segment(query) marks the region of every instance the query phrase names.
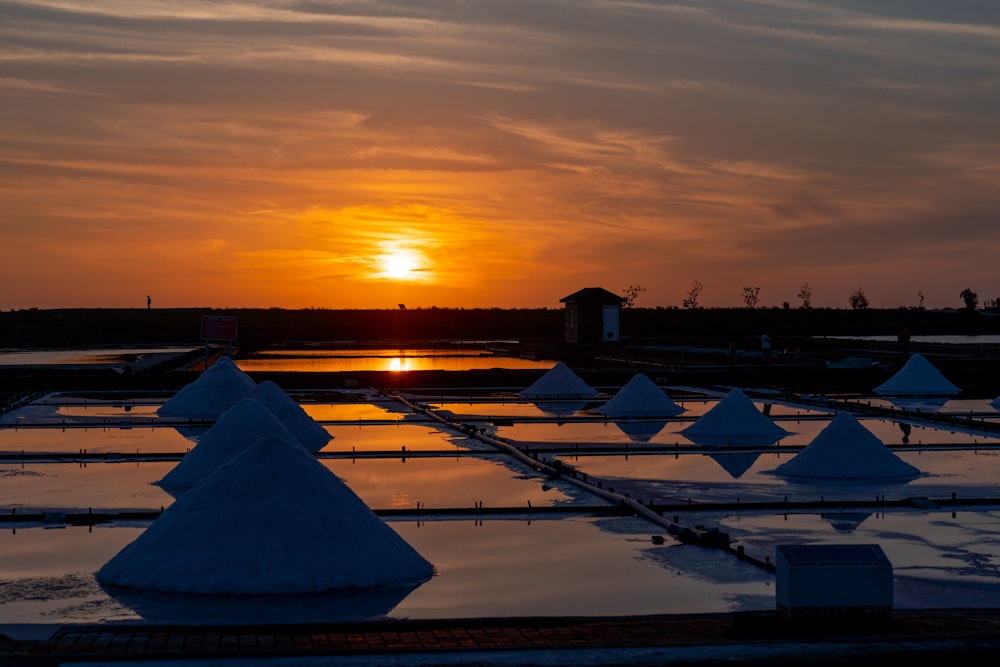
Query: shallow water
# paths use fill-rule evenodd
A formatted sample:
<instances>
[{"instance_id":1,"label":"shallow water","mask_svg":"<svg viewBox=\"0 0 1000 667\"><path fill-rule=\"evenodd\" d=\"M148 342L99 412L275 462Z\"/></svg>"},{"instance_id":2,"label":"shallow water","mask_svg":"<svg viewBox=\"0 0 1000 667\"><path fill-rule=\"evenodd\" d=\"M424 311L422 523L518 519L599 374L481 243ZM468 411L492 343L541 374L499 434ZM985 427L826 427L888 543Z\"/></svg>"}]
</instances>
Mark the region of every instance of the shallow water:
<instances>
[{"instance_id":1,"label":"shallow water","mask_svg":"<svg viewBox=\"0 0 1000 667\"><path fill-rule=\"evenodd\" d=\"M133 363L139 358L152 356L156 357L177 355L189 352L196 348L188 346L162 346L160 347L111 348L72 349L46 349L42 350L26 349L8 349L0 350L0 366L26 366L77 365L121 365L127 363Z\"/></svg>"},{"instance_id":2,"label":"shallow water","mask_svg":"<svg viewBox=\"0 0 1000 667\"><path fill-rule=\"evenodd\" d=\"M575 515L557 520L496 520L390 521L390 525L436 567L437 576L395 599L394 593L353 596L346 605L339 595L297 596L297 606L287 598L256 597L233 605L221 599L149 594L137 596L101 588L93 579L94 572L142 531L142 527L76 527L55 531L32 527L0 532L0 549L6 556L0 563L0 623L70 623L144 619L155 623L226 621L254 622L340 620L388 615L401 618L463 618L516 615L556 616L602 614L719 612L767 605L772 592L770 574L719 553L707 553L670 542L653 546L648 523L632 518L600 519ZM553 562L559 564L558 576L552 573ZM721 582L712 571L725 571ZM693 567L678 568L684 561Z\"/></svg>"}]
</instances>

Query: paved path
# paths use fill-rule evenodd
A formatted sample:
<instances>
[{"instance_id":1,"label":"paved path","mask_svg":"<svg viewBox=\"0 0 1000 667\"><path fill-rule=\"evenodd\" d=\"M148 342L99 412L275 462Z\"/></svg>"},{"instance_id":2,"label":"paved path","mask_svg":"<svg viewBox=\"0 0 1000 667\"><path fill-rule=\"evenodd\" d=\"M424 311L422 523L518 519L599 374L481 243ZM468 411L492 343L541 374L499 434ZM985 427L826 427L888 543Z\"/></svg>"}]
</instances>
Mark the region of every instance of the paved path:
<instances>
[{"instance_id":1,"label":"paved path","mask_svg":"<svg viewBox=\"0 0 1000 667\"><path fill-rule=\"evenodd\" d=\"M543 664L557 664L559 652L575 664L708 664L721 660L730 665L839 664L863 665L919 657L921 662L946 655L952 665L994 664L1000 645L1000 609L897 611L889 621L842 626L826 623L802 627L779 621L774 613L668 615L603 618L529 618L422 621L385 621L307 626L201 627L153 626L141 624L68 626L46 640L13 640L0 634L0 666L57 665L78 662L102 663L125 660L202 659L327 656L354 659L354 663L515 665L536 663L544 653L550 656ZM463 663L474 655L474 663Z\"/></svg>"}]
</instances>

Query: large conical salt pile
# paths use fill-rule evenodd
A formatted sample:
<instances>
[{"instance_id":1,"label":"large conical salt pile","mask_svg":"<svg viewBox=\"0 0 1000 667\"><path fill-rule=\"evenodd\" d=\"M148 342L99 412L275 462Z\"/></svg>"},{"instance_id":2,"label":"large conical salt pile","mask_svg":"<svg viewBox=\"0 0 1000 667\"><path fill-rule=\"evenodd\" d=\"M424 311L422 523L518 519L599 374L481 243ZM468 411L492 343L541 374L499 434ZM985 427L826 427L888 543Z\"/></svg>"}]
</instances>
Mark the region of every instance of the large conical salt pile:
<instances>
[{"instance_id":1,"label":"large conical salt pile","mask_svg":"<svg viewBox=\"0 0 1000 667\"><path fill-rule=\"evenodd\" d=\"M381 519L339 479L299 443L270 434L212 474L167 508L140 536L111 559L96 574L102 585L163 592L220 595L258 595L312 593L337 590L405 586L431 578L434 568Z\"/></svg>"},{"instance_id":2,"label":"large conical salt pile","mask_svg":"<svg viewBox=\"0 0 1000 667\"><path fill-rule=\"evenodd\" d=\"M239 369L229 357L222 355L209 368L201 373L198 378L181 388L177 393L158 408L157 413L162 416L187 418L214 419L254 389L256 385L253 379Z\"/></svg>"},{"instance_id":3,"label":"large conical salt pile","mask_svg":"<svg viewBox=\"0 0 1000 667\"><path fill-rule=\"evenodd\" d=\"M1000 411L1000 396L998 396L992 401L990 405L995 409L999 411Z\"/></svg>"},{"instance_id":4,"label":"large conical salt pile","mask_svg":"<svg viewBox=\"0 0 1000 667\"><path fill-rule=\"evenodd\" d=\"M670 417L681 413L685 410L675 403L650 379L644 373L636 373L610 400L593 410L610 417Z\"/></svg>"},{"instance_id":5,"label":"large conical salt pile","mask_svg":"<svg viewBox=\"0 0 1000 667\"><path fill-rule=\"evenodd\" d=\"M921 471L898 457L878 438L858 422L852 414L841 412L818 434L810 444L795 455L792 459L776 468L773 473L784 476L812 478L869 479L913 478L920 475Z\"/></svg>"},{"instance_id":6,"label":"large conical salt pile","mask_svg":"<svg viewBox=\"0 0 1000 667\"><path fill-rule=\"evenodd\" d=\"M560 361L527 388L519 392L520 396L527 398L586 398L595 396L600 393L588 385L564 363Z\"/></svg>"},{"instance_id":7,"label":"large conical salt pile","mask_svg":"<svg viewBox=\"0 0 1000 667\"><path fill-rule=\"evenodd\" d=\"M295 436L261 403L251 398L244 398L222 414L214 425L203 434L193 449L186 454L159 482L161 486L178 490L190 488L266 435L275 435L296 441Z\"/></svg>"},{"instance_id":8,"label":"large conical salt pile","mask_svg":"<svg viewBox=\"0 0 1000 667\"><path fill-rule=\"evenodd\" d=\"M913 354L902 368L886 382L874 389L877 394L889 396L912 396L951 395L959 393L960 389L944 377L926 358L919 354Z\"/></svg>"},{"instance_id":9,"label":"large conical salt pile","mask_svg":"<svg viewBox=\"0 0 1000 667\"><path fill-rule=\"evenodd\" d=\"M322 449L332 437L330 433L306 413L304 409L276 384L270 381L263 381L247 396L261 403L310 451L316 452Z\"/></svg>"},{"instance_id":10,"label":"large conical salt pile","mask_svg":"<svg viewBox=\"0 0 1000 667\"><path fill-rule=\"evenodd\" d=\"M751 400L739 388L732 390L714 406L690 426L679 432L695 443L709 445L763 445L772 444L789 433L759 411Z\"/></svg>"}]
</instances>

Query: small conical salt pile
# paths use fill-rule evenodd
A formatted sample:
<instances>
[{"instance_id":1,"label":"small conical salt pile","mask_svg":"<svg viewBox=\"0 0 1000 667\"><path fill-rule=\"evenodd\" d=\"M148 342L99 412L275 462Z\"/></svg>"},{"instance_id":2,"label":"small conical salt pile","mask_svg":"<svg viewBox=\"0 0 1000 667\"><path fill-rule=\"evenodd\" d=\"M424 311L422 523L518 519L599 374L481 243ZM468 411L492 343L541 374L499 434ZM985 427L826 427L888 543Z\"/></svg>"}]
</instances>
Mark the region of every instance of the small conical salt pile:
<instances>
[{"instance_id":1,"label":"small conical salt pile","mask_svg":"<svg viewBox=\"0 0 1000 667\"><path fill-rule=\"evenodd\" d=\"M195 380L181 388L177 393L158 408L157 412L160 416L205 419L214 419L254 389L256 385L253 379L239 369L229 357L221 356Z\"/></svg>"},{"instance_id":2,"label":"small conical salt pile","mask_svg":"<svg viewBox=\"0 0 1000 667\"><path fill-rule=\"evenodd\" d=\"M422 582L433 576L433 567L381 519L340 480L299 443L270 434L212 474L167 508L140 536L111 559L96 574L102 585L161 592L215 595L258 595L315 593L345 589L389 588Z\"/></svg>"},{"instance_id":3,"label":"small conical salt pile","mask_svg":"<svg viewBox=\"0 0 1000 667\"><path fill-rule=\"evenodd\" d=\"M244 398L222 414L214 425L203 434L193 449L186 454L159 482L161 486L179 490L190 488L253 444L265 435L275 435L296 441L295 436L261 403L251 398Z\"/></svg>"},{"instance_id":4,"label":"small conical salt pile","mask_svg":"<svg viewBox=\"0 0 1000 667\"><path fill-rule=\"evenodd\" d=\"M732 390L714 406L690 426L679 432L697 444L715 445L734 445L771 444L789 433L759 411L754 404L739 388Z\"/></svg>"},{"instance_id":5,"label":"small conical salt pile","mask_svg":"<svg viewBox=\"0 0 1000 667\"><path fill-rule=\"evenodd\" d=\"M247 396L261 403L310 451L316 452L322 449L332 437L330 433L306 413L304 409L276 384L270 381L263 381Z\"/></svg>"},{"instance_id":6,"label":"small conical salt pile","mask_svg":"<svg viewBox=\"0 0 1000 667\"><path fill-rule=\"evenodd\" d=\"M961 391L958 387L946 379L926 358L919 354L913 354L902 368L887 381L874 389L877 394L887 396L912 396L953 395Z\"/></svg>"},{"instance_id":7,"label":"small conical salt pile","mask_svg":"<svg viewBox=\"0 0 1000 667\"><path fill-rule=\"evenodd\" d=\"M1000 396L998 396L992 401L990 405L995 409L999 411L1000 411Z\"/></svg>"},{"instance_id":8,"label":"small conical salt pile","mask_svg":"<svg viewBox=\"0 0 1000 667\"><path fill-rule=\"evenodd\" d=\"M681 413L685 410L675 403L651 380L644 373L638 373L631 378L613 397L593 411L611 417L670 417Z\"/></svg>"},{"instance_id":9,"label":"small conical salt pile","mask_svg":"<svg viewBox=\"0 0 1000 667\"><path fill-rule=\"evenodd\" d=\"M921 471L901 459L878 438L858 422L852 414L841 412L818 434L814 440L791 459L774 470L775 474L793 477L850 479L875 479L912 478L920 475Z\"/></svg>"},{"instance_id":10,"label":"small conical salt pile","mask_svg":"<svg viewBox=\"0 0 1000 667\"><path fill-rule=\"evenodd\" d=\"M519 392L520 396L527 398L584 398L599 395L598 391L588 385L564 363L560 361L527 388Z\"/></svg>"}]
</instances>

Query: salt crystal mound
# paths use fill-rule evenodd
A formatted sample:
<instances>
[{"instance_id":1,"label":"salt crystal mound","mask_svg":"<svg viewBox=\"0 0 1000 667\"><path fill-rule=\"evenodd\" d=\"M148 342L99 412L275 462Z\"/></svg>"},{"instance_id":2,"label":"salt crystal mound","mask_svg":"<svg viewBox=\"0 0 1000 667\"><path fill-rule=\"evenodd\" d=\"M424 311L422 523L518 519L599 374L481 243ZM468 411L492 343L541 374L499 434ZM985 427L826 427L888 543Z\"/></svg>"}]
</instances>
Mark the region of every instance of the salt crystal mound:
<instances>
[{"instance_id":1,"label":"salt crystal mound","mask_svg":"<svg viewBox=\"0 0 1000 667\"><path fill-rule=\"evenodd\" d=\"M594 409L595 412L611 417L666 417L675 416L685 410L670 399L656 384L643 373L638 373L631 378L612 398L602 405Z\"/></svg>"},{"instance_id":2,"label":"salt crystal mound","mask_svg":"<svg viewBox=\"0 0 1000 667\"><path fill-rule=\"evenodd\" d=\"M560 361L531 385L519 393L520 396L528 398L558 398L562 397L569 398L591 397L598 395L598 391L588 385L564 363Z\"/></svg>"},{"instance_id":3,"label":"salt crystal mound","mask_svg":"<svg viewBox=\"0 0 1000 667\"><path fill-rule=\"evenodd\" d=\"M310 451L316 452L322 449L332 438L331 434L322 426L306 413L304 409L276 384L270 381L262 381L247 397L257 401L265 407Z\"/></svg>"},{"instance_id":4,"label":"salt crystal mound","mask_svg":"<svg viewBox=\"0 0 1000 667\"><path fill-rule=\"evenodd\" d=\"M158 408L157 413L162 416L174 417L215 419L239 400L249 394L256 386L255 381L238 368L228 356L221 356L195 380L181 388L177 393Z\"/></svg>"},{"instance_id":5,"label":"salt crystal mound","mask_svg":"<svg viewBox=\"0 0 1000 667\"><path fill-rule=\"evenodd\" d=\"M922 474L920 470L902 460L878 438L861 424L849 413L839 412L810 444L795 455L792 459L776 468L773 472L780 476L831 479L898 479L918 477Z\"/></svg>"},{"instance_id":6,"label":"salt crystal mound","mask_svg":"<svg viewBox=\"0 0 1000 667\"><path fill-rule=\"evenodd\" d=\"M315 593L408 586L424 582L434 574L433 566L365 505L361 499L298 442L269 434L219 469L168 507L140 536L107 562L95 575L102 585L138 590L207 595L268 595Z\"/></svg>"},{"instance_id":7,"label":"salt crystal mound","mask_svg":"<svg viewBox=\"0 0 1000 667\"><path fill-rule=\"evenodd\" d=\"M1000 411L1000 396L999 396L993 400L990 404L993 408L999 411Z\"/></svg>"},{"instance_id":8,"label":"salt crystal mound","mask_svg":"<svg viewBox=\"0 0 1000 667\"><path fill-rule=\"evenodd\" d=\"M924 357L919 354L913 354L904 366L886 382L874 389L878 395L904 396L952 395L961 392L960 388L949 381Z\"/></svg>"},{"instance_id":9,"label":"salt crystal mound","mask_svg":"<svg viewBox=\"0 0 1000 667\"><path fill-rule=\"evenodd\" d=\"M693 442L706 445L769 445L786 436L789 432L775 424L772 420L760 412L753 403L739 388L731 391L692 425L679 432Z\"/></svg>"},{"instance_id":10,"label":"salt crystal mound","mask_svg":"<svg viewBox=\"0 0 1000 667\"><path fill-rule=\"evenodd\" d=\"M157 483L161 486L172 490L183 491L193 486L252 445L264 435L275 435L298 442L295 437L276 416L261 403L251 398L244 398L227 410L209 430L202 435L195 447L182 457L179 463Z\"/></svg>"}]
</instances>

